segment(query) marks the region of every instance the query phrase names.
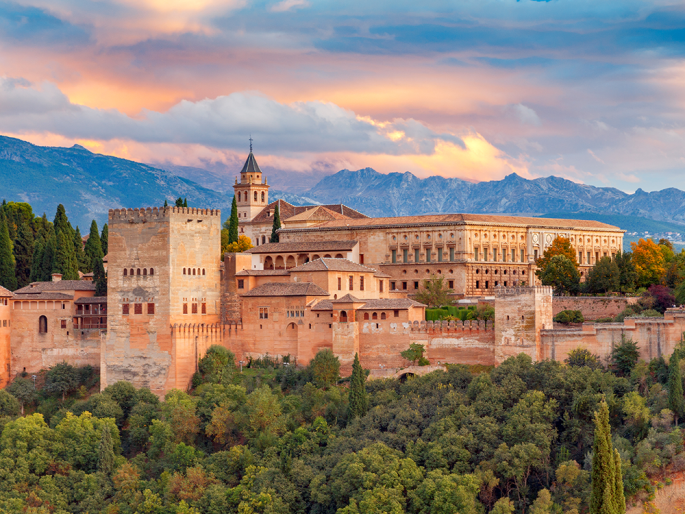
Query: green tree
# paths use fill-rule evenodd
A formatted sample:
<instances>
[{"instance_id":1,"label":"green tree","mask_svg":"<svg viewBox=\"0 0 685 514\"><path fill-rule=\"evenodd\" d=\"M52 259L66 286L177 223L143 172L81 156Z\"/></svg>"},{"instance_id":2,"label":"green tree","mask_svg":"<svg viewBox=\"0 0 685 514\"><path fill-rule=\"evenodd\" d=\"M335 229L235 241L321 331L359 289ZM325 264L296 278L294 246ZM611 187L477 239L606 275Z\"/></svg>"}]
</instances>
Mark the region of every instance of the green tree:
<instances>
[{"instance_id":1,"label":"green tree","mask_svg":"<svg viewBox=\"0 0 685 514\"><path fill-rule=\"evenodd\" d=\"M43 254L45 245L45 241L40 235L36 240L34 245L34 249L32 259L32 264L30 273L29 282L36 282L42 280L42 270Z\"/></svg>"},{"instance_id":2,"label":"green tree","mask_svg":"<svg viewBox=\"0 0 685 514\"><path fill-rule=\"evenodd\" d=\"M589 271L586 284L589 292L594 293L603 293L617 291L621 288L621 273L616 262L607 256L600 259Z\"/></svg>"},{"instance_id":3,"label":"green tree","mask_svg":"<svg viewBox=\"0 0 685 514\"><path fill-rule=\"evenodd\" d=\"M61 232L71 237L73 234L73 230L68 220L65 209L64 205L59 204L57 208L56 214L53 223L54 229L56 233Z\"/></svg>"},{"instance_id":4,"label":"green tree","mask_svg":"<svg viewBox=\"0 0 685 514\"><path fill-rule=\"evenodd\" d=\"M60 394L62 398L63 403L67 394L75 390L79 384L79 374L78 369L64 361L53 366L46 374L46 380L44 388L46 392Z\"/></svg>"},{"instance_id":5,"label":"green tree","mask_svg":"<svg viewBox=\"0 0 685 514\"><path fill-rule=\"evenodd\" d=\"M578 291L580 283L580 276L575 264L564 255L554 255L549 261L545 268L540 272L539 276L543 285L553 286L555 290L556 294L575 293Z\"/></svg>"},{"instance_id":6,"label":"green tree","mask_svg":"<svg viewBox=\"0 0 685 514\"><path fill-rule=\"evenodd\" d=\"M26 404L31 404L38 398L34 383L30 379L18 377L5 389L18 400L21 408L21 414L23 417Z\"/></svg>"},{"instance_id":7,"label":"green tree","mask_svg":"<svg viewBox=\"0 0 685 514\"><path fill-rule=\"evenodd\" d=\"M54 230L51 229L48 235L42 258L41 275L40 281L50 281L52 273L55 272L55 262L57 251L57 239Z\"/></svg>"},{"instance_id":8,"label":"green tree","mask_svg":"<svg viewBox=\"0 0 685 514\"><path fill-rule=\"evenodd\" d=\"M586 366L592 369L601 369L602 367L599 356L592 354L588 349L578 347L572 350L568 353L567 357L564 361L568 366L575 367L581 367Z\"/></svg>"},{"instance_id":9,"label":"green tree","mask_svg":"<svg viewBox=\"0 0 685 514\"><path fill-rule=\"evenodd\" d=\"M102 257L99 258L95 257L92 264L93 274L93 280L96 286L95 296L107 296L107 279Z\"/></svg>"},{"instance_id":10,"label":"green tree","mask_svg":"<svg viewBox=\"0 0 685 514\"><path fill-rule=\"evenodd\" d=\"M184 208L187 208L188 207L187 198L184 198L183 205Z\"/></svg>"},{"instance_id":11,"label":"green tree","mask_svg":"<svg viewBox=\"0 0 685 514\"><path fill-rule=\"evenodd\" d=\"M431 275L430 279L424 279L420 288L415 297L415 300L426 305L430 308L434 308L444 306L449 306L453 304L452 300L449 295L454 291L447 287L444 277L438 277L435 275Z\"/></svg>"},{"instance_id":12,"label":"green tree","mask_svg":"<svg viewBox=\"0 0 685 514\"><path fill-rule=\"evenodd\" d=\"M17 398L12 395L6 390L0 390L0 416L15 416L19 413L20 409L20 403Z\"/></svg>"},{"instance_id":13,"label":"green tree","mask_svg":"<svg viewBox=\"0 0 685 514\"><path fill-rule=\"evenodd\" d=\"M237 208L237 204L235 195L234 195L231 208L231 212L229 220L225 224L225 228L228 229L228 243L230 244L238 241L238 228L239 222Z\"/></svg>"},{"instance_id":14,"label":"green tree","mask_svg":"<svg viewBox=\"0 0 685 514\"><path fill-rule=\"evenodd\" d=\"M270 238L270 243L279 243L279 236L277 231L281 228L281 224L279 206L279 202L277 202L274 211L274 216L272 228L272 232Z\"/></svg>"},{"instance_id":15,"label":"green tree","mask_svg":"<svg viewBox=\"0 0 685 514\"><path fill-rule=\"evenodd\" d=\"M409 361L410 360L414 366L418 361L419 365L425 365L429 364L428 360L424 357L425 349L424 345L419 343L411 343L409 348L401 353L401 357Z\"/></svg>"},{"instance_id":16,"label":"green tree","mask_svg":"<svg viewBox=\"0 0 685 514\"><path fill-rule=\"evenodd\" d=\"M339 379L340 363L338 358L330 349L319 350L309 365L315 383L319 387L328 387L336 383Z\"/></svg>"},{"instance_id":17,"label":"green tree","mask_svg":"<svg viewBox=\"0 0 685 514\"><path fill-rule=\"evenodd\" d=\"M678 419L685 417L685 401L683 394L682 378L679 363L680 365L679 351L675 350L672 355L669 362L668 391L668 406L675 416L675 424L678 425Z\"/></svg>"},{"instance_id":18,"label":"green tree","mask_svg":"<svg viewBox=\"0 0 685 514\"><path fill-rule=\"evenodd\" d=\"M621 337L621 342L612 349L611 356L611 361L614 368L621 376L629 376L639 359L639 347L632 339L628 338L623 334Z\"/></svg>"},{"instance_id":19,"label":"green tree","mask_svg":"<svg viewBox=\"0 0 685 514\"><path fill-rule=\"evenodd\" d=\"M54 272L61 273L64 280L77 280L79 279L77 262L72 239L67 236L64 232L57 232L57 244L55 258L53 268Z\"/></svg>"},{"instance_id":20,"label":"green tree","mask_svg":"<svg viewBox=\"0 0 685 514\"><path fill-rule=\"evenodd\" d=\"M73 236L74 254L78 270L84 273L91 271L92 260L87 261L86 256L84 250L82 236L79 227L77 226Z\"/></svg>"},{"instance_id":21,"label":"green tree","mask_svg":"<svg viewBox=\"0 0 685 514\"><path fill-rule=\"evenodd\" d=\"M103 425L101 432L101 438L98 451L98 462L97 467L98 471L106 476L110 476L113 470L115 458L114 447L109 425Z\"/></svg>"},{"instance_id":22,"label":"green tree","mask_svg":"<svg viewBox=\"0 0 685 514\"><path fill-rule=\"evenodd\" d=\"M105 256L108 254L108 225L104 223L102 230L100 238L102 251Z\"/></svg>"},{"instance_id":23,"label":"green tree","mask_svg":"<svg viewBox=\"0 0 685 514\"><path fill-rule=\"evenodd\" d=\"M13 245L9 233L8 224L4 213L0 212L0 286L4 287L13 292L17 287L15 259L13 252Z\"/></svg>"},{"instance_id":24,"label":"green tree","mask_svg":"<svg viewBox=\"0 0 685 514\"><path fill-rule=\"evenodd\" d=\"M590 501L590 514L623 514L626 509L623 488L622 474L620 457L613 447L609 422L609 409L607 404L603 399L594 419L595 427L592 466L592 487Z\"/></svg>"},{"instance_id":25,"label":"green tree","mask_svg":"<svg viewBox=\"0 0 685 514\"><path fill-rule=\"evenodd\" d=\"M176 199L175 204L176 207L183 207L183 199L180 197Z\"/></svg>"},{"instance_id":26,"label":"green tree","mask_svg":"<svg viewBox=\"0 0 685 514\"><path fill-rule=\"evenodd\" d=\"M620 279L620 290L623 292L633 291L639 277L632 260L632 253L628 252L618 252L615 257L614 260L619 269Z\"/></svg>"},{"instance_id":27,"label":"green tree","mask_svg":"<svg viewBox=\"0 0 685 514\"><path fill-rule=\"evenodd\" d=\"M94 219L91 224L89 235L85 245L84 251L87 262L91 268L89 271L95 271L92 267L93 260L97 258L102 259L104 256L100 237L98 229L97 223Z\"/></svg>"},{"instance_id":28,"label":"green tree","mask_svg":"<svg viewBox=\"0 0 685 514\"><path fill-rule=\"evenodd\" d=\"M369 401L365 385L366 377L359 360L358 353L355 353L349 392L349 405L350 419L353 419L357 417L363 417L366 413L368 409L368 405Z\"/></svg>"},{"instance_id":29,"label":"green tree","mask_svg":"<svg viewBox=\"0 0 685 514\"><path fill-rule=\"evenodd\" d=\"M30 283L31 279L34 249L34 234L28 222L22 220L18 228L16 238L14 242L14 253L16 269L17 287L21 288L26 286Z\"/></svg>"},{"instance_id":30,"label":"green tree","mask_svg":"<svg viewBox=\"0 0 685 514\"><path fill-rule=\"evenodd\" d=\"M163 207L166 208L168 207L168 203L166 199L165 199Z\"/></svg>"},{"instance_id":31,"label":"green tree","mask_svg":"<svg viewBox=\"0 0 685 514\"><path fill-rule=\"evenodd\" d=\"M198 364L198 369L203 381L216 384L229 384L236 373L235 356L231 351L220 345L213 345L208 348L206 353L200 360Z\"/></svg>"},{"instance_id":32,"label":"green tree","mask_svg":"<svg viewBox=\"0 0 685 514\"><path fill-rule=\"evenodd\" d=\"M542 256L536 262L537 269L536 273L539 278L547 267L554 256L565 256L573 265L577 271L578 264L575 251L568 238L560 237L556 237L552 243L545 250Z\"/></svg>"}]
</instances>

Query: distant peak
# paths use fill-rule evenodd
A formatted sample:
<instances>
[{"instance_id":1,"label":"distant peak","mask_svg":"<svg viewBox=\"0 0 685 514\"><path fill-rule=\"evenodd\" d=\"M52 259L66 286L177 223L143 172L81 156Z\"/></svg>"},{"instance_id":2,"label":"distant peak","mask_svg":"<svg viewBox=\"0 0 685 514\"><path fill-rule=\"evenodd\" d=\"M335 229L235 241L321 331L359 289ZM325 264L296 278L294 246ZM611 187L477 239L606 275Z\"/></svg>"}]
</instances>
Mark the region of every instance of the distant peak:
<instances>
[{"instance_id":1,"label":"distant peak","mask_svg":"<svg viewBox=\"0 0 685 514\"><path fill-rule=\"evenodd\" d=\"M90 153L90 151L84 147L78 144L75 144L70 148L76 150L85 151Z\"/></svg>"}]
</instances>

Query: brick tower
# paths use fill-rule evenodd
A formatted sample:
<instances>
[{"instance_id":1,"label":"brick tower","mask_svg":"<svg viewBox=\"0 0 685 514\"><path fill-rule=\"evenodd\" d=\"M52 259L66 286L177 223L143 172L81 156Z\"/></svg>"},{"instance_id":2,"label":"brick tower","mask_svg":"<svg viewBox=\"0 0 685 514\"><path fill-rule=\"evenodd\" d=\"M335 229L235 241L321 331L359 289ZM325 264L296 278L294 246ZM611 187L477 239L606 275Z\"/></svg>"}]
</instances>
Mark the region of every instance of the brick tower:
<instances>
[{"instance_id":1,"label":"brick tower","mask_svg":"<svg viewBox=\"0 0 685 514\"><path fill-rule=\"evenodd\" d=\"M252 221L256 215L264 209L268 204L268 191L269 187L265 177L262 183L262 172L257 163L252 150L252 138L250 138L250 152L240 173L240 182L236 179L234 190L237 202L239 222L242 223Z\"/></svg>"},{"instance_id":2,"label":"brick tower","mask_svg":"<svg viewBox=\"0 0 685 514\"><path fill-rule=\"evenodd\" d=\"M209 345L220 341L220 210L170 207L166 208L109 210L108 296L108 327L101 353L101 388L124 379L138 387L147 387L160 396L172 388L187 389L200 357Z\"/></svg>"}]
</instances>

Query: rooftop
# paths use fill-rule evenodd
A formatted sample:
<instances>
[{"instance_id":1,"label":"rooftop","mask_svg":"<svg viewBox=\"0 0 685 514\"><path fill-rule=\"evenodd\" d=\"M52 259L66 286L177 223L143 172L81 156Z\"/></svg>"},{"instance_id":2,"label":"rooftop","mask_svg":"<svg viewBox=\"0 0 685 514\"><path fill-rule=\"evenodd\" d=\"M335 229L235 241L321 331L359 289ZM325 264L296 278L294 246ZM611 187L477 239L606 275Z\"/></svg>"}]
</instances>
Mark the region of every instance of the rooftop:
<instances>
[{"instance_id":1,"label":"rooftop","mask_svg":"<svg viewBox=\"0 0 685 514\"><path fill-rule=\"evenodd\" d=\"M365 302L365 300L361 300L354 296L349 293L338 299L333 300L332 303L361 303Z\"/></svg>"},{"instance_id":2,"label":"rooftop","mask_svg":"<svg viewBox=\"0 0 685 514\"><path fill-rule=\"evenodd\" d=\"M328 297L330 294L315 284L304 282L299 283L269 283L261 285L251 290L243 296L250 297L283 296L323 296Z\"/></svg>"},{"instance_id":3,"label":"rooftop","mask_svg":"<svg viewBox=\"0 0 685 514\"><path fill-rule=\"evenodd\" d=\"M312 311L328 311L333 310L335 303L364 303L364 305L356 310L405 310L411 307L425 307L425 305L409 299L369 299L371 300L359 299L349 294L337 300L333 300L327 299L318 301L311 308Z\"/></svg>"},{"instance_id":4,"label":"rooftop","mask_svg":"<svg viewBox=\"0 0 685 514\"><path fill-rule=\"evenodd\" d=\"M42 292L57 291L95 291L96 285L93 281L83 280L58 280L60 281L40 282L34 282L25 287L15 291L15 294L37 294Z\"/></svg>"},{"instance_id":5,"label":"rooftop","mask_svg":"<svg viewBox=\"0 0 685 514\"><path fill-rule=\"evenodd\" d=\"M73 303L77 304L106 304L107 302L107 296L98 296L94 297L82 297L78 299Z\"/></svg>"},{"instance_id":6,"label":"rooftop","mask_svg":"<svg viewBox=\"0 0 685 514\"><path fill-rule=\"evenodd\" d=\"M0 287L0 297L12 297L13 295L13 293L7 289L1 286Z\"/></svg>"},{"instance_id":7,"label":"rooftop","mask_svg":"<svg viewBox=\"0 0 685 514\"><path fill-rule=\"evenodd\" d=\"M311 242L293 242L269 243L249 249L246 253L260 254L267 253L316 252L351 251L358 243L358 241L350 240L345 241L333 241Z\"/></svg>"},{"instance_id":8,"label":"rooftop","mask_svg":"<svg viewBox=\"0 0 685 514\"><path fill-rule=\"evenodd\" d=\"M322 222L332 220L350 219L349 217L322 206L316 206L298 214L293 215L287 219L288 222L305 221L317 221Z\"/></svg>"},{"instance_id":9,"label":"rooftop","mask_svg":"<svg viewBox=\"0 0 685 514\"><path fill-rule=\"evenodd\" d=\"M378 270L355 263L347 259L335 258L320 258L290 269L290 272L332 271L351 272L370 273L377 274Z\"/></svg>"},{"instance_id":10,"label":"rooftop","mask_svg":"<svg viewBox=\"0 0 685 514\"><path fill-rule=\"evenodd\" d=\"M257 163L253 153L251 150L240 173L242 174L247 173L262 173L262 172Z\"/></svg>"},{"instance_id":11,"label":"rooftop","mask_svg":"<svg viewBox=\"0 0 685 514\"><path fill-rule=\"evenodd\" d=\"M289 270L282 269L284 270L243 270L236 273L236 276L289 276Z\"/></svg>"},{"instance_id":12,"label":"rooftop","mask_svg":"<svg viewBox=\"0 0 685 514\"><path fill-rule=\"evenodd\" d=\"M261 212L257 214L253 220L243 224L260 224L273 222L273 214L277 204L279 207L279 215L282 221L287 221L292 217L319 207L323 207L332 212L343 216L343 219L365 219L369 217L342 204L295 206L283 200L277 200L267 205Z\"/></svg>"},{"instance_id":13,"label":"rooftop","mask_svg":"<svg viewBox=\"0 0 685 514\"><path fill-rule=\"evenodd\" d=\"M37 292L39 293L23 294L19 293L15 293L13 300L18 300L73 300L73 295L70 295L58 292Z\"/></svg>"}]
</instances>

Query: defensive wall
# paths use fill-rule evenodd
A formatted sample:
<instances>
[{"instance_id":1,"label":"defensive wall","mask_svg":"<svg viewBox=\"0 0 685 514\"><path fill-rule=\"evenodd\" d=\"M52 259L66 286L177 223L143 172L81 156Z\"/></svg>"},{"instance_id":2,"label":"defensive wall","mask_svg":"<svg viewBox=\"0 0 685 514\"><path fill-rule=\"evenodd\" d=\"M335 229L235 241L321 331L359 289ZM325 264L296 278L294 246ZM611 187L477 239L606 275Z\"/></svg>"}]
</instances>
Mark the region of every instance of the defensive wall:
<instances>
[{"instance_id":1,"label":"defensive wall","mask_svg":"<svg viewBox=\"0 0 685 514\"><path fill-rule=\"evenodd\" d=\"M602 318L615 317L623 311L630 305L636 305L639 297L576 297L556 296L553 301L553 316L564 310L576 310L581 312L586 320L590 321Z\"/></svg>"}]
</instances>

